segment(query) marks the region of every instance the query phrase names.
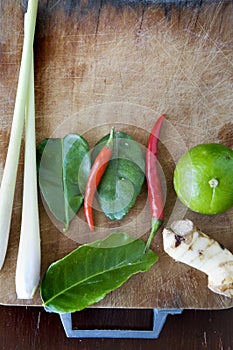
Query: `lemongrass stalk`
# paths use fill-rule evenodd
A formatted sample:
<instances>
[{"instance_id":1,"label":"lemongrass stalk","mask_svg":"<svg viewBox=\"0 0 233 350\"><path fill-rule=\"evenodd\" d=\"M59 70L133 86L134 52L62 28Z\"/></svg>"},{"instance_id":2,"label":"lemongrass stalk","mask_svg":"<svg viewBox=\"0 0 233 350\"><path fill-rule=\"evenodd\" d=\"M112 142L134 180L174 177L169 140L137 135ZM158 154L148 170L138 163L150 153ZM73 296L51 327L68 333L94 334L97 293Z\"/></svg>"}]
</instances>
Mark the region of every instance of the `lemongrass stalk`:
<instances>
[{"instance_id":1,"label":"lemongrass stalk","mask_svg":"<svg viewBox=\"0 0 233 350\"><path fill-rule=\"evenodd\" d=\"M24 35L23 49L16 96L11 132L7 156L0 189L0 270L4 263L8 243L14 196L20 149L24 122L25 106L28 92L29 78L31 73L32 51L34 36L38 3L38 0L28 0L28 9L25 18L25 26L27 29Z\"/></svg>"},{"instance_id":2,"label":"lemongrass stalk","mask_svg":"<svg viewBox=\"0 0 233 350\"><path fill-rule=\"evenodd\" d=\"M27 102L25 110L25 147L24 170L23 202L21 228L15 280L17 298L22 299L32 299L38 286L40 278L41 252L40 249L40 233L39 222L38 205L37 182L36 157L35 119L35 107L34 84L34 71L33 58L32 61L32 66L29 84L29 89Z\"/></svg>"}]
</instances>

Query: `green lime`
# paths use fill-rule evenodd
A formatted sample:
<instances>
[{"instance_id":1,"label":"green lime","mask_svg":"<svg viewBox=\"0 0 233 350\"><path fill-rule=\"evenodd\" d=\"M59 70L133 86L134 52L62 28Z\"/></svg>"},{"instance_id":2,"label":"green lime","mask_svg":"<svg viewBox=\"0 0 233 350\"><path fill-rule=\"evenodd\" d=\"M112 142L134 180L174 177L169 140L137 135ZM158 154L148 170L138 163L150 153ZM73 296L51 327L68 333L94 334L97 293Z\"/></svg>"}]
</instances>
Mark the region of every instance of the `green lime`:
<instances>
[{"instance_id":1,"label":"green lime","mask_svg":"<svg viewBox=\"0 0 233 350\"><path fill-rule=\"evenodd\" d=\"M178 197L187 207L196 212L213 215L224 212L233 206L233 152L231 149L219 144L212 143L210 144L201 144L192 148L179 159L174 174L174 187Z\"/></svg>"}]
</instances>

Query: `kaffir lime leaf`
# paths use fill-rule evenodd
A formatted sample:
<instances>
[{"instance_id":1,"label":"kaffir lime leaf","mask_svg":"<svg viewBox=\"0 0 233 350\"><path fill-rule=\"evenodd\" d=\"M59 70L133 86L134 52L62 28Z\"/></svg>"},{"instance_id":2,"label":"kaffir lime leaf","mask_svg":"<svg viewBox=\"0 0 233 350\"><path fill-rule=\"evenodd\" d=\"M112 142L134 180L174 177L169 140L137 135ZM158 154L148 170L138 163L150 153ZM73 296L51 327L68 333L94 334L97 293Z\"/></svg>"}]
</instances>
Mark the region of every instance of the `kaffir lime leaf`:
<instances>
[{"instance_id":1,"label":"kaffir lime leaf","mask_svg":"<svg viewBox=\"0 0 233 350\"><path fill-rule=\"evenodd\" d=\"M233 152L231 149L219 144L212 143L210 144L201 144L194 147L181 157L177 164L174 174L174 187L178 197L187 207L196 212L212 215L224 212L233 206Z\"/></svg>"}]
</instances>

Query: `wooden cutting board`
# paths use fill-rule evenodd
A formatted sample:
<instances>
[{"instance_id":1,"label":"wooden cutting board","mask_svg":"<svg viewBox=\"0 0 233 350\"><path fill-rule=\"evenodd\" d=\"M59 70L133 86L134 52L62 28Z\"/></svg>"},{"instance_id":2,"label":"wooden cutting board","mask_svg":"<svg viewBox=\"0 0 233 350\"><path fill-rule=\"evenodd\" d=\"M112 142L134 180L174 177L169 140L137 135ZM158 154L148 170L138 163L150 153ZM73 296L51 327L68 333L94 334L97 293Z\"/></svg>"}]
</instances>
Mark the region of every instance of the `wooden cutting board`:
<instances>
[{"instance_id":1,"label":"wooden cutting board","mask_svg":"<svg viewBox=\"0 0 233 350\"><path fill-rule=\"evenodd\" d=\"M167 3L142 5L136 1L40 1L35 40L35 78L37 143L47 137L60 137L72 132L83 134L92 147L97 140L109 132L111 126L129 133L144 147L153 124L161 113L167 113L167 118L162 131L159 157L167 190L165 214L165 226L174 219L190 218L204 231L233 251L233 209L221 215L211 217L190 212L177 200L172 185L173 171L178 158L190 147L202 142L218 142L233 147L232 96L232 68L233 2L196 2L182 1L172 5ZM233 306L233 300L215 294L207 289L207 279L205 275L180 263L176 263L162 251L161 229L154 240L153 249L159 254L159 261L147 273L135 275L119 289L109 294L97 307L158 308L227 308ZM99 212L95 212L95 220L98 227L94 235L90 235L85 222L82 207L73 222L69 233L64 235L50 218L40 199L40 211L42 254L42 276L50 264L75 248L81 243L103 237L111 231L124 231L146 239L150 229L150 216L145 186L135 206L122 222L110 222ZM4 166L12 119L23 39L23 9L26 5L12 0L0 0L0 174ZM23 149L22 145L8 252L4 267L0 273L0 303L14 305L41 305L39 290L32 301L17 300L14 287L15 268L19 238L22 196Z\"/></svg>"}]
</instances>

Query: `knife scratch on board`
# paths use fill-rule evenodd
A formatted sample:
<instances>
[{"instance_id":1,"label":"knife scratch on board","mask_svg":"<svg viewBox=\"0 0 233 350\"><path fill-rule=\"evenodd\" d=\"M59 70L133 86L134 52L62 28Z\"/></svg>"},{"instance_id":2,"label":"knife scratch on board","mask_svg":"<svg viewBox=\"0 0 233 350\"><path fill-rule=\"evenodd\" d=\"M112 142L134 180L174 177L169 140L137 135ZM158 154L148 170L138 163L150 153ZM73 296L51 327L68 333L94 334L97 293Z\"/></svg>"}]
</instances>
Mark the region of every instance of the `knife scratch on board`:
<instances>
[{"instance_id":1,"label":"knife scratch on board","mask_svg":"<svg viewBox=\"0 0 233 350\"><path fill-rule=\"evenodd\" d=\"M50 6L48 10L50 11L54 9L60 2L62 0L57 0L53 5L52 3L51 8Z\"/></svg>"}]
</instances>

